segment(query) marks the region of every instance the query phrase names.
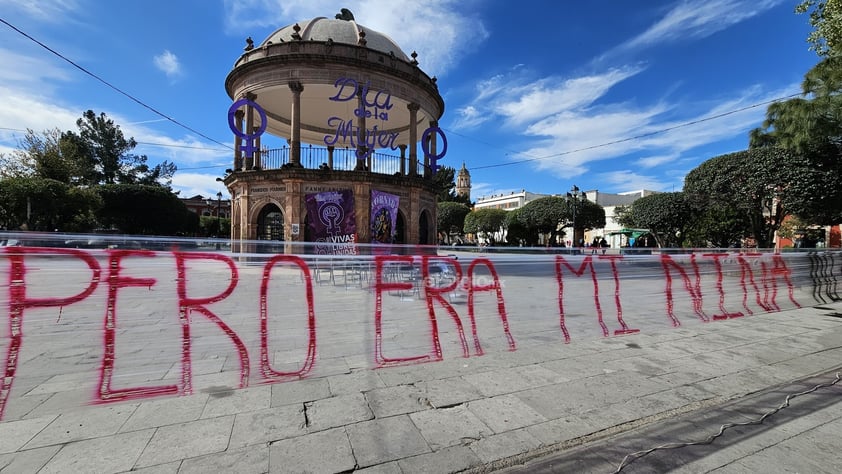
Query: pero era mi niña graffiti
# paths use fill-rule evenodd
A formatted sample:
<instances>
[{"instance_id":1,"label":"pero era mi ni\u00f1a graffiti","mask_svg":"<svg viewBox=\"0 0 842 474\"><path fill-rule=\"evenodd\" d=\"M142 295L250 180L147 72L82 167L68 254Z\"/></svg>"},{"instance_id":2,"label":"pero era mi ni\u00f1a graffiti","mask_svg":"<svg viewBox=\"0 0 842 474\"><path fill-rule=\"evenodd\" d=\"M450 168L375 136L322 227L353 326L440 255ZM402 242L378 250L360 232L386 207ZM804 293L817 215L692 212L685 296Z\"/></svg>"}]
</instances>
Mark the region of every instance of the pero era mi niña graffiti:
<instances>
[{"instance_id":1,"label":"pero era mi ni\u00f1a graffiti","mask_svg":"<svg viewBox=\"0 0 842 474\"><path fill-rule=\"evenodd\" d=\"M212 306L232 295L239 282L238 267L231 258L222 254L198 252L161 252L114 249L106 251L107 266L103 268L93 254L82 250L32 247L7 247L4 255L8 261L9 288L8 345L0 394L0 421L16 376L20 351L24 342L23 331L26 310L33 308L60 308L84 301L102 284L107 288L103 325L103 349L94 404L167 395L192 394L191 343L191 320L197 316L204 317L225 334L238 354L240 389L249 385L252 367L249 350L236 332L214 313ZM478 294L489 293L496 299L496 318L510 350L516 350L516 342L511 332L501 280L493 262L486 258L475 258L465 268L452 256L373 256L374 275L371 287L375 297L374 323L374 361L377 367L442 360L442 350L439 338L437 309L451 319L460 340L463 357L484 353L478 332L475 300ZM177 276L178 320L181 327L180 381L174 384L116 388L111 385L115 367L118 321L118 295L122 289L134 287L151 287L159 283L156 279L123 275L124 259L151 259L162 256L174 257ZM310 265L298 255L279 254L270 257L263 267L259 289L259 362L255 366L259 374L259 383L272 383L298 379L308 375L315 364L317 343L316 318ZM760 254L740 254L735 259L740 271L739 290L742 295L741 311L726 310L722 263L725 254L692 254L687 267L665 254L659 259L665 280L666 316L672 327L681 324L674 312L674 286L688 293L695 317L704 322L750 315L749 297L765 312L781 311L777 303L779 287L787 289L789 299L797 308L801 305L794 299L790 268L779 254L763 260ZM267 299L273 269L279 266L291 266L301 271L306 312L307 352L298 370L280 371L273 368L270 358L270 314ZM383 295L395 291L413 290L418 285L423 296L429 323L429 349L426 353L408 357L388 357L384 348ZM614 331L615 335L639 332L624 321L620 295L621 280L617 266L623 255L595 255L572 260L557 255L554 261L560 331L566 344L572 338L565 323L564 293L566 281L571 278L590 278L593 285L593 298L597 321L605 337L611 335L606 325L594 261L608 261L613 279L614 310L621 329ZM27 258L40 256L76 258L89 269L91 278L78 293L69 296L33 297L27 294ZM188 262L217 262L226 267L230 275L225 289L217 295L198 297L188 294L187 283L190 279ZM712 260L715 269L718 312L709 316L702 308L701 278L698 259ZM447 296L456 291L464 292L467 297L467 319L471 340L469 345L463 321ZM421 270L415 282L391 278L390 273L397 265ZM447 280L430 270L441 270L443 264L452 272ZM753 268L759 260L759 272Z\"/></svg>"}]
</instances>

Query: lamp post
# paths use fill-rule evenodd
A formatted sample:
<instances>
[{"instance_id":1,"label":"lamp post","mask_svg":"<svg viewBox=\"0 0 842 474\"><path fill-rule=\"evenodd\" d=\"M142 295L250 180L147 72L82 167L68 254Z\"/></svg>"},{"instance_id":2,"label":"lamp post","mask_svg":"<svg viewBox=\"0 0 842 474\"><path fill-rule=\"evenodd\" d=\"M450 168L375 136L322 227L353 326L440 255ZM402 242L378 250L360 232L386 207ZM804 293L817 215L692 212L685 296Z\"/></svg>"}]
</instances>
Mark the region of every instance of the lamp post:
<instances>
[{"instance_id":1,"label":"lamp post","mask_svg":"<svg viewBox=\"0 0 842 474\"><path fill-rule=\"evenodd\" d=\"M576 218L580 203L586 200L587 196L585 192L580 190L576 185L573 185L570 192L566 192L566 198L572 209L572 245L575 249L577 245L576 234Z\"/></svg>"},{"instance_id":2,"label":"lamp post","mask_svg":"<svg viewBox=\"0 0 842 474\"><path fill-rule=\"evenodd\" d=\"M216 237L218 238L220 233L221 221L221 215L220 217L221 209L221 203L222 193L218 191L216 195L217 197L217 201L216 224Z\"/></svg>"},{"instance_id":3,"label":"lamp post","mask_svg":"<svg viewBox=\"0 0 842 474\"><path fill-rule=\"evenodd\" d=\"M217 196L218 200L217 217L217 234L221 233L220 232L220 208L222 193L218 191ZM225 180L223 178L217 177L216 182L224 183ZM233 171L228 169L227 168L226 173L229 174ZM229 237L230 235L230 228L229 230Z\"/></svg>"}]
</instances>

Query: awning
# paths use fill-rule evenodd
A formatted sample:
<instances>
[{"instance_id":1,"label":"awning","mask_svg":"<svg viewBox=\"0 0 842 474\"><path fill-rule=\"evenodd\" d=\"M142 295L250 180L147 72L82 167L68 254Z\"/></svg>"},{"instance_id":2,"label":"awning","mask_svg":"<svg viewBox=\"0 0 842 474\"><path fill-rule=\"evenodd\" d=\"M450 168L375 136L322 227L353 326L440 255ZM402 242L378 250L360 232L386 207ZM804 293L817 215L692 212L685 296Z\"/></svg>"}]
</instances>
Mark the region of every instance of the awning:
<instances>
[{"instance_id":1,"label":"awning","mask_svg":"<svg viewBox=\"0 0 842 474\"><path fill-rule=\"evenodd\" d=\"M634 238L635 239L642 235L650 233L649 229L631 229L625 228L617 231L610 232L609 235L625 235L630 238Z\"/></svg>"}]
</instances>

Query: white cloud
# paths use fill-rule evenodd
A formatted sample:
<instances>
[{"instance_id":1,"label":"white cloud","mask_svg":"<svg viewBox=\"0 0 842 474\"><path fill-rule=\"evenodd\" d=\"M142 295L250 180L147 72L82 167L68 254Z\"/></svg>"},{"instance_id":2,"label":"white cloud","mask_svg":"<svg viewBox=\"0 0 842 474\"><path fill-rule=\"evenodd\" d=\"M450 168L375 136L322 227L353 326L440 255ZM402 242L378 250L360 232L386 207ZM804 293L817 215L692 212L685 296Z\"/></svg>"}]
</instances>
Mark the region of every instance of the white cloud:
<instances>
[{"instance_id":1,"label":"white cloud","mask_svg":"<svg viewBox=\"0 0 842 474\"><path fill-rule=\"evenodd\" d=\"M472 11L470 4L478 0L430 0L423 2L415 0L351 0L340 2L333 0L225 0L225 29L230 34L240 33L247 37L253 29L261 27L282 27L298 21L319 17L333 18L343 7L352 11L358 23L388 36L396 42L408 56L413 51L417 51L420 68L430 75L442 76L454 67L461 56L474 50L489 37L489 33L481 21L464 13ZM255 42L260 42L264 38L254 38Z\"/></svg>"},{"instance_id":2,"label":"white cloud","mask_svg":"<svg viewBox=\"0 0 842 474\"><path fill-rule=\"evenodd\" d=\"M498 103L493 105L500 114L506 117L511 124L520 124L568 110L577 109L588 106L601 97L612 87L618 83L640 72L642 68L625 67L612 69L600 74L589 75L562 80L554 77L546 78L521 86L511 85L506 96Z\"/></svg>"},{"instance_id":3,"label":"white cloud","mask_svg":"<svg viewBox=\"0 0 842 474\"><path fill-rule=\"evenodd\" d=\"M472 128L480 125L486 121L488 117L472 105L469 105L460 109L455 112L458 117L454 122L452 126L455 129L463 129Z\"/></svg>"},{"instance_id":4,"label":"white cloud","mask_svg":"<svg viewBox=\"0 0 842 474\"><path fill-rule=\"evenodd\" d=\"M662 133L648 137L642 140L644 146L654 148L666 148L679 152L687 151L702 145L737 136L745 136L747 146L748 132L761 124L764 119L767 106L770 101L790 95L799 89L797 82L776 90L763 91L758 87L752 87L743 91L742 95L717 102L713 108L701 111L693 116L682 117L680 121L663 122L652 124L652 127L660 130L671 129ZM686 124L678 128L672 128Z\"/></svg>"},{"instance_id":5,"label":"white cloud","mask_svg":"<svg viewBox=\"0 0 842 474\"><path fill-rule=\"evenodd\" d=\"M619 47L624 50L646 47L663 42L678 39L692 39L706 37L731 26L761 13L780 4L784 0L700 0L696 1L684 1L678 4L659 21L642 33Z\"/></svg>"},{"instance_id":6,"label":"white cloud","mask_svg":"<svg viewBox=\"0 0 842 474\"><path fill-rule=\"evenodd\" d=\"M44 60L36 56L23 54L10 49L0 48L0 64L9 65L14 65L14 67L0 67L0 83L8 86L12 84L31 90L37 90L42 93L52 91L55 87L54 82L65 82L71 80L70 74L65 70L57 66L56 60Z\"/></svg>"},{"instance_id":7,"label":"white cloud","mask_svg":"<svg viewBox=\"0 0 842 474\"><path fill-rule=\"evenodd\" d=\"M16 11L40 21L51 22L62 22L66 21L69 14L77 11L82 8L81 2L74 0L58 0L44 1L22 0L0 0L0 10L5 12L10 11Z\"/></svg>"},{"instance_id":8,"label":"white cloud","mask_svg":"<svg viewBox=\"0 0 842 474\"><path fill-rule=\"evenodd\" d=\"M498 188L496 184L488 183L472 183L471 192L471 198L475 201L480 198L486 197L485 198L497 195L506 195L514 193L518 193L522 191L521 187L517 189L509 188Z\"/></svg>"},{"instance_id":9,"label":"white cloud","mask_svg":"<svg viewBox=\"0 0 842 474\"><path fill-rule=\"evenodd\" d=\"M474 127L500 117L506 120L506 126L517 127L535 122L540 119L573 110L581 110L593 104L615 85L643 71L643 66L613 68L600 73L568 78L548 77L537 79L528 79L529 72L522 68L513 69L508 75L498 75L487 80L479 81L476 88L476 96L469 105L457 110L459 117L452 125L454 129Z\"/></svg>"},{"instance_id":10,"label":"white cloud","mask_svg":"<svg viewBox=\"0 0 842 474\"><path fill-rule=\"evenodd\" d=\"M196 195L209 196L216 196L216 192L222 192L224 199L228 199L229 193L223 184L214 180L218 175L185 172L187 173L178 172L173 178L172 186L175 191L180 191L180 197L191 197Z\"/></svg>"},{"instance_id":11,"label":"white cloud","mask_svg":"<svg viewBox=\"0 0 842 474\"><path fill-rule=\"evenodd\" d=\"M766 103L797 91L798 85L792 84L777 90L764 91L757 87L749 87L733 98L716 100L712 107L703 102L659 103L645 106L623 103L612 103L567 110L525 125L512 131L524 137L534 136L531 146L525 144L523 153L513 156L512 161L529 160L538 171L545 171L561 178L571 178L599 170L601 160L634 159L634 165L643 168L673 166L678 163L683 153L702 146L740 137L747 139L748 131L760 124L765 117ZM635 181L646 183L647 177L635 176ZM643 153L642 158L635 158L634 153Z\"/></svg>"},{"instance_id":12,"label":"white cloud","mask_svg":"<svg viewBox=\"0 0 842 474\"><path fill-rule=\"evenodd\" d=\"M0 86L0 97L4 97L0 104L0 126L17 130L32 129L38 132L49 129L58 128L62 130L76 129L75 122L81 115L82 109L72 107L58 103L54 98L28 93L28 89L24 90Z\"/></svg>"},{"instance_id":13,"label":"white cloud","mask_svg":"<svg viewBox=\"0 0 842 474\"><path fill-rule=\"evenodd\" d=\"M168 50L166 50L159 55L154 56L153 60L156 67L167 75L170 79L178 77L183 73L177 56Z\"/></svg>"},{"instance_id":14,"label":"white cloud","mask_svg":"<svg viewBox=\"0 0 842 474\"><path fill-rule=\"evenodd\" d=\"M604 183L606 188L615 189L638 190L642 189L658 191L672 191L675 183L668 183L658 179L653 176L642 175L630 170L617 170L612 172L598 173L599 178L599 182Z\"/></svg>"},{"instance_id":15,"label":"white cloud","mask_svg":"<svg viewBox=\"0 0 842 474\"><path fill-rule=\"evenodd\" d=\"M678 159L678 155L674 154L667 154L665 155L651 156L647 156L639 159L637 162L641 167L646 168L652 168L668 163L673 162Z\"/></svg>"},{"instance_id":16,"label":"white cloud","mask_svg":"<svg viewBox=\"0 0 842 474\"><path fill-rule=\"evenodd\" d=\"M25 135L25 129L31 129L37 132L57 128L63 131L77 130L76 121L88 106L75 106L71 104L63 104L54 98L33 94L30 87L22 88L0 86L0 97L5 98L0 104L0 127L7 129L0 131L0 153L8 153L17 148L18 141ZM150 165L155 165L165 160L177 163L180 169L195 167L207 168L216 172L219 177L225 168L230 167L233 152L216 145L198 141L192 135L178 138L165 135L139 122L134 122L118 113L108 110L101 110L120 127L126 137L134 137L140 144L133 150L135 154L148 155ZM180 177L183 171L177 171L176 177ZM144 121L154 123L156 120Z\"/></svg>"}]
</instances>

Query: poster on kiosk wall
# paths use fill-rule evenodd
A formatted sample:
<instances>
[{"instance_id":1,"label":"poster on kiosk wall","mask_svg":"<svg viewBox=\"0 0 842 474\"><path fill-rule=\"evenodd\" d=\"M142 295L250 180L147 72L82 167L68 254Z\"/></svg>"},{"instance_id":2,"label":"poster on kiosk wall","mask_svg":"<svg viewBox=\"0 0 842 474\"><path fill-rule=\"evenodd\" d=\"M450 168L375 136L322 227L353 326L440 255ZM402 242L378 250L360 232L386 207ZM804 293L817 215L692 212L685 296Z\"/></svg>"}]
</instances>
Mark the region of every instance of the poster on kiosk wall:
<instances>
[{"instance_id":1,"label":"poster on kiosk wall","mask_svg":"<svg viewBox=\"0 0 842 474\"><path fill-rule=\"evenodd\" d=\"M397 221L397 215L399 203L399 196L375 190L371 190L371 195L370 229L371 237L371 242L375 244L389 244L394 243L396 233Z\"/></svg>"},{"instance_id":2,"label":"poster on kiosk wall","mask_svg":"<svg viewBox=\"0 0 842 474\"><path fill-rule=\"evenodd\" d=\"M339 191L329 191L305 195L306 206L309 218L309 229L312 237L316 243L316 254L337 255L354 255L358 253L356 245L357 237L354 197L352 190L341 190Z\"/></svg>"}]
</instances>

